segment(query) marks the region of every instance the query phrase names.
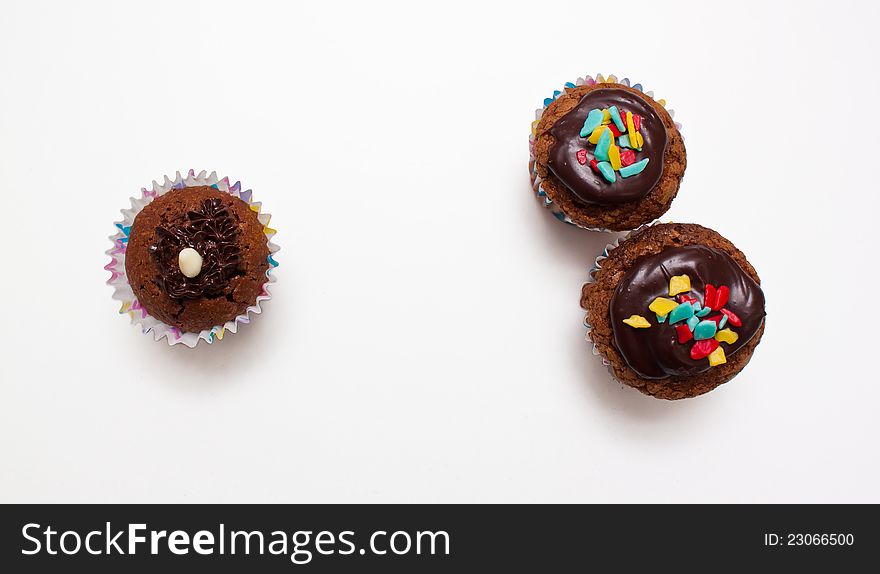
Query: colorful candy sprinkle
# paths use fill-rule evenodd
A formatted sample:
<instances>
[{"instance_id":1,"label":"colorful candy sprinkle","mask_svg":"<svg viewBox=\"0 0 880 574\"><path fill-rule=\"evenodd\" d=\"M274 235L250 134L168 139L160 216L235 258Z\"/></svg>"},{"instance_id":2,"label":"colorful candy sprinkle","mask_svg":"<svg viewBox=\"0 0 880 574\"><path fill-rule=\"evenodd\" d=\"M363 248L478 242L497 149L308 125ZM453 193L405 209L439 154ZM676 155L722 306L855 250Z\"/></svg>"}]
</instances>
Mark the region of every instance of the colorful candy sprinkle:
<instances>
[{"instance_id":1,"label":"colorful candy sprinkle","mask_svg":"<svg viewBox=\"0 0 880 574\"><path fill-rule=\"evenodd\" d=\"M639 315L633 315L626 319L623 320L624 323L631 326L635 328L650 328L650 323L645 318Z\"/></svg>"},{"instance_id":2,"label":"colorful candy sprinkle","mask_svg":"<svg viewBox=\"0 0 880 574\"><path fill-rule=\"evenodd\" d=\"M739 317L735 313L725 308L720 309L720 311L723 315L727 317L731 325L738 327L742 326L742 323Z\"/></svg>"},{"instance_id":3,"label":"colorful candy sprinkle","mask_svg":"<svg viewBox=\"0 0 880 574\"><path fill-rule=\"evenodd\" d=\"M577 160L580 165L586 165L587 163L587 153L586 149L581 149L577 151L576 156Z\"/></svg>"},{"instance_id":4,"label":"colorful candy sprinkle","mask_svg":"<svg viewBox=\"0 0 880 574\"><path fill-rule=\"evenodd\" d=\"M715 335L718 327L714 321L704 320L698 323L694 330L694 338L697 340L712 339Z\"/></svg>"},{"instance_id":5,"label":"colorful candy sprinkle","mask_svg":"<svg viewBox=\"0 0 880 574\"><path fill-rule=\"evenodd\" d=\"M717 366L726 363L726 357L723 348L719 346L711 353L708 356L710 366Z\"/></svg>"},{"instance_id":6,"label":"colorful candy sprinkle","mask_svg":"<svg viewBox=\"0 0 880 574\"><path fill-rule=\"evenodd\" d=\"M606 128L601 134L596 146L594 153L595 157L600 161L609 161L609 154L608 156L609 149L612 143L613 137L610 130Z\"/></svg>"},{"instance_id":7,"label":"colorful candy sprinkle","mask_svg":"<svg viewBox=\"0 0 880 574\"><path fill-rule=\"evenodd\" d=\"M692 333L700 322L699 318L695 316L692 316L687 320L686 325Z\"/></svg>"},{"instance_id":8,"label":"colorful candy sprinkle","mask_svg":"<svg viewBox=\"0 0 880 574\"><path fill-rule=\"evenodd\" d=\"M738 334L730 329L724 329L717 332L714 337L717 341L726 343L731 344L735 343L738 339Z\"/></svg>"},{"instance_id":9,"label":"colorful candy sprinkle","mask_svg":"<svg viewBox=\"0 0 880 574\"><path fill-rule=\"evenodd\" d=\"M689 276L686 274L676 276L672 276L669 281L668 296L674 296L683 293L689 292L691 289L691 284Z\"/></svg>"},{"instance_id":10,"label":"colorful candy sprinkle","mask_svg":"<svg viewBox=\"0 0 880 574\"><path fill-rule=\"evenodd\" d=\"M588 142L594 145L598 144L600 139L601 135L607 131L610 131L608 127L599 125L590 135L588 139Z\"/></svg>"},{"instance_id":11,"label":"colorful candy sprinkle","mask_svg":"<svg viewBox=\"0 0 880 574\"><path fill-rule=\"evenodd\" d=\"M628 134L624 134L618 137L618 145L621 147L626 148L630 148L634 147L630 144L630 140ZM635 155L634 152L633 155Z\"/></svg>"},{"instance_id":12,"label":"colorful candy sprinkle","mask_svg":"<svg viewBox=\"0 0 880 574\"><path fill-rule=\"evenodd\" d=\"M704 306L710 308L714 309L718 309L718 306L716 304L716 291L715 287L711 284L706 284L705 287L704 302Z\"/></svg>"},{"instance_id":13,"label":"colorful candy sprinkle","mask_svg":"<svg viewBox=\"0 0 880 574\"><path fill-rule=\"evenodd\" d=\"M729 293L729 288L724 285L717 288L715 304L712 308L718 309L723 308L728 301Z\"/></svg>"},{"instance_id":14,"label":"colorful candy sprinkle","mask_svg":"<svg viewBox=\"0 0 880 574\"><path fill-rule=\"evenodd\" d=\"M607 125L611 123L611 118L610 111L607 109L603 109L602 112L603 115L602 122L603 125Z\"/></svg>"},{"instance_id":15,"label":"colorful candy sprinkle","mask_svg":"<svg viewBox=\"0 0 880 574\"><path fill-rule=\"evenodd\" d=\"M667 317L667 315L661 315L657 314L656 316L658 323L663 323L666 321Z\"/></svg>"},{"instance_id":16,"label":"colorful candy sprinkle","mask_svg":"<svg viewBox=\"0 0 880 574\"><path fill-rule=\"evenodd\" d=\"M699 360L708 356L718 348L719 348L719 342L714 339L706 339L704 340L696 341L691 348L690 353L691 358L695 360Z\"/></svg>"},{"instance_id":17,"label":"colorful candy sprinkle","mask_svg":"<svg viewBox=\"0 0 880 574\"><path fill-rule=\"evenodd\" d=\"M625 178L642 172L645 168L649 161L649 158L645 158L629 166L620 168L620 172L621 176Z\"/></svg>"},{"instance_id":18,"label":"colorful candy sprinkle","mask_svg":"<svg viewBox=\"0 0 880 574\"><path fill-rule=\"evenodd\" d=\"M609 147L608 152L609 161L613 169L617 170L621 169L621 165L620 148L612 143Z\"/></svg>"},{"instance_id":19,"label":"colorful candy sprinkle","mask_svg":"<svg viewBox=\"0 0 880 574\"><path fill-rule=\"evenodd\" d=\"M634 144L638 142L636 134L637 134L634 124L633 114L627 110L626 115L626 124L629 137L629 141ZM637 147L636 145L632 147Z\"/></svg>"},{"instance_id":20,"label":"colorful candy sprinkle","mask_svg":"<svg viewBox=\"0 0 880 574\"><path fill-rule=\"evenodd\" d=\"M694 312L691 303L681 303L669 312L669 319L670 325L679 321L688 319L694 315Z\"/></svg>"},{"instance_id":21,"label":"colorful candy sprinkle","mask_svg":"<svg viewBox=\"0 0 880 574\"><path fill-rule=\"evenodd\" d=\"M591 134L594 130L602 124L603 114L601 110L597 109L592 109L589 113L580 132L580 137L586 137Z\"/></svg>"},{"instance_id":22,"label":"colorful candy sprinkle","mask_svg":"<svg viewBox=\"0 0 880 574\"><path fill-rule=\"evenodd\" d=\"M615 137L620 137L623 133L616 127L614 123L611 123L607 126L612 133Z\"/></svg>"},{"instance_id":23,"label":"colorful candy sprinkle","mask_svg":"<svg viewBox=\"0 0 880 574\"><path fill-rule=\"evenodd\" d=\"M612 120L617 129L622 133L627 131L626 125L621 117L619 110L616 105L609 108L609 112Z\"/></svg>"},{"instance_id":24,"label":"colorful candy sprinkle","mask_svg":"<svg viewBox=\"0 0 880 574\"><path fill-rule=\"evenodd\" d=\"M621 166L624 167L631 165L635 162L636 155L634 151L630 149L623 149L621 152Z\"/></svg>"},{"instance_id":25,"label":"colorful candy sprinkle","mask_svg":"<svg viewBox=\"0 0 880 574\"><path fill-rule=\"evenodd\" d=\"M681 305L669 299L661 297L656 297L649 306L650 310L659 315L667 315ZM674 322L673 318L670 316L670 322Z\"/></svg>"},{"instance_id":26,"label":"colorful candy sprinkle","mask_svg":"<svg viewBox=\"0 0 880 574\"><path fill-rule=\"evenodd\" d=\"M640 152L644 144L644 140L643 137L640 132L636 132L636 138L635 145L632 147Z\"/></svg>"},{"instance_id":27,"label":"colorful candy sprinkle","mask_svg":"<svg viewBox=\"0 0 880 574\"><path fill-rule=\"evenodd\" d=\"M677 299L679 303L689 302L693 304L697 302L698 300L694 297L692 297L686 294L682 294L678 295L676 299Z\"/></svg>"},{"instance_id":28,"label":"colorful candy sprinkle","mask_svg":"<svg viewBox=\"0 0 880 574\"><path fill-rule=\"evenodd\" d=\"M610 183L614 183L616 180L616 176L615 171L612 166L608 161L600 161L598 164L599 171L604 178Z\"/></svg>"},{"instance_id":29,"label":"colorful candy sprinkle","mask_svg":"<svg viewBox=\"0 0 880 574\"><path fill-rule=\"evenodd\" d=\"M593 159L591 159L589 163L591 168L597 173L599 173L598 162L594 157Z\"/></svg>"},{"instance_id":30,"label":"colorful candy sprinkle","mask_svg":"<svg viewBox=\"0 0 880 574\"><path fill-rule=\"evenodd\" d=\"M712 312L712 310L710 307L704 307L694 314L698 317L702 318Z\"/></svg>"},{"instance_id":31,"label":"colorful candy sprinkle","mask_svg":"<svg viewBox=\"0 0 880 574\"><path fill-rule=\"evenodd\" d=\"M675 327L677 336L678 342L682 344L687 342L693 338L693 334L689 328L686 324L682 324Z\"/></svg>"},{"instance_id":32,"label":"colorful candy sprinkle","mask_svg":"<svg viewBox=\"0 0 880 574\"><path fill-rule=\"evenodd\" d=\"M728 322L728 318L726 315L722 315L722 316L718 322L718 327L719 329L723 329L727 323Z\"/></svg>"}]
</instances>

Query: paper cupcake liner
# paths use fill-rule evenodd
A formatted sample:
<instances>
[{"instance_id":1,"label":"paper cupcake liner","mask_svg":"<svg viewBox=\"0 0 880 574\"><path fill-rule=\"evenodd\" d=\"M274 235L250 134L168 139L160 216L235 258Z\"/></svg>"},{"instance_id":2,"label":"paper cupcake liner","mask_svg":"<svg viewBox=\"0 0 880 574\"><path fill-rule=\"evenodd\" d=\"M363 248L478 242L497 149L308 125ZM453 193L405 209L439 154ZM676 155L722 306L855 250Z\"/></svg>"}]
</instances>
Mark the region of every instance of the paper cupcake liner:
<instances>
[{"instance_id":1,"label":"paper cupcake liner","mask_svg":"<svg viewBox=\"0 0 880 574\"><path fill-rule=\"evenodd\" d=\"M536 119L532 122L529 140L529 171L533 189L541 203L560 221L589 231L610 232L614 231L606 228L584 226L575 222L554 203L542 188L542 181L537 172L535 152L536 128L546 108L568 89L584 85L589 86L606 83L619 83L642 92L653 100L654 95L653 91L646 91L640 83L632 83L628 78L618 79L614 74L606 77L598 73L595 79L589 75L583 78L578 78L574 83L568 82L564 85L562 90L555 90L551 97L545 98L542 108L536 110ZM664 99L654 100L665 108L666 104ZM670 116L674 119L674 110L666 109ZM674 122L675 127L680 131L681 123Z\"/></svg>"},{"instance_id":2,"label":"paper cupcake liner","mask_svg":"<svg viewBox=\"0 0 880 574\"><path fill-rule=\"evenodd\" d=\"M601 265L604 260L608 258L609 254L624 241L647 228L660 223L659 219L655 221L642 225L636 229L628 232L606 245L603 251L595 260L588 273L587 284L595 283L597 274L601 269ZM597 346L593 341L591 337L591 328L588 309L584 322L586 330L586 339L591 347L591 351L594 356L599 357L615 382L622 384L617 378L614 373L610 363L604 355L602 355Z\"/></svg>"},{"instance_id":3,"label":"paper cupcake liner","mask_svg":"<svg viewBox=\"0 0 880 574\"><path fill-rule=\"evenodd\" d=\"M169 346L180 343L193 349L201 339L209 343L222 339L229 332L236 333L240 325L251 322L250 315L262 313L261 303L272 298L269 288L276 280L272 272L278 265L273 255L281 248L270 240L276 231L268 226L271 218L270 214L260 212L261 203L253 201L251 190L241 191L240 181L230 185L228 177L218 178L216 172L201 171L197 174L190 169L185 177L177 171L174 181L165 176L162 185L153 180L151 190L141 188L141 198L130 198L131 208L121 210L123 220L114 223L117 231L110 239L114 246L105 252L112 259L104 268L112 274L107 283L115 289L112 298L122 302L119 313L129 315L132 325L139 325L144 334L152 332L155 341L166 339ZM199 332L182 332L150 315L137 300L129 284L125 269L125 253L131 227L137 214L150 202L171 190L197 186L209 186L234 196L246 202L262 224L269 251L268 261L270 266L266 273L266 280L254 304L232 320Z\"/></svg>"}]
</instances>

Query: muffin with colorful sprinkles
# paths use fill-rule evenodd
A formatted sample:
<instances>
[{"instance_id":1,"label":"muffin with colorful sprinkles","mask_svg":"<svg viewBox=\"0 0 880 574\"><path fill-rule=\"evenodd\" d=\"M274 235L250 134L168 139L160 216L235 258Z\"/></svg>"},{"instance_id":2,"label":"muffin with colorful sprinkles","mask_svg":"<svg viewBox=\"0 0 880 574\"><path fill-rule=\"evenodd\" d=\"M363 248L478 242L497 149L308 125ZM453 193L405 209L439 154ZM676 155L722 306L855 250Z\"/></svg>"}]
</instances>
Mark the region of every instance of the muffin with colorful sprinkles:
<instances>
[{"instance_id":1,"label":"muffin with colorful sprinkles","mask_svg":"<svg viewBox=\"0 0 880 574\"><path fill-rule=\"evenodd\" d=\"M235 332L238 324L249 322L248 312L260 313L260 302L269 298L268 285L273 279L270 272L276 265L271 255L279 249L268 240L275 232L268 227L269 215L260 213L260 204L251 202L251 191L242 192L238 183L230 186L227 179L217 180L215 173L208 176L203 172L197 176L191 171L185 180L178 174L177 180L162 186L155 184L152 191L143 190L144 198L132 201L133 209L122 211L127 220L117 225L119 232L113 239L115 248L107 253L114 257L107 269L113 273L110 283L116 287L116 298L123 301L122 313L127 313L147 331L154 331L157 340L167 335L169 344L181 342L193 347L200 338L212 342L223 337L226 331Z\"/></svg>"},{"instance_id":2,"label":"muffin with colorful sprinkles","mask_svg":"<svg viewBox=\"0 0 880 574\"><path fill-rule=\"evenodd\" d=\"M567 84L565 90L548 99L533 126L531 170L535 189L560 219L584 228L604 230L631 230L656 219L668 210L678 191L686 166L686 152L682 138L663 100L656 101L637 84L631 87L627 78L618 83L614 76L605 79L600 74L596 79L579 80L578 85Z\"/></svg>"},{"instance_id":3,"label":"muffin with colorful sprinkles","mask_svg":"<svg viewBox=\"0 0 880 574\"><path fill-rule=\"evenodd\" d=\"M656 224L634 232L615 247L610 245L596 263L582 291L581 305L587 312L586 322L595 352L603 357L617 380L655 398L680 399L703 394L728 381L743 369L750 359L763 334L765 321L765 302L758 275L746 258L732 243L713 230L693 224Z\"/></svg>"}]
</instances>

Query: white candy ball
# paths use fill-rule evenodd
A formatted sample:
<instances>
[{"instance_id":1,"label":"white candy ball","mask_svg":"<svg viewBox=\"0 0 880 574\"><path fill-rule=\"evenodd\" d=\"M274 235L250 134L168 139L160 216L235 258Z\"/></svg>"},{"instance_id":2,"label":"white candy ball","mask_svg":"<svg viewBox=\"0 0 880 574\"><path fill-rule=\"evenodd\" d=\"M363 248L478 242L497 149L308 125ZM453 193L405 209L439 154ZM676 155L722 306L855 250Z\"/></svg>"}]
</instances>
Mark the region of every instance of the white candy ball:
<instances>
[{"instance_id":1,"label":"white candy ball","mask_svg":"<svg viewBox=\"0 0 880 574\"><path fill-rule=\"evenodd\" d=\"M201 271L203 260L202 256L195 250L191 248L184 248L179 254L178 260L180 270L186 277L191 278L196 277Z\"/></svg>"}]
</instances>

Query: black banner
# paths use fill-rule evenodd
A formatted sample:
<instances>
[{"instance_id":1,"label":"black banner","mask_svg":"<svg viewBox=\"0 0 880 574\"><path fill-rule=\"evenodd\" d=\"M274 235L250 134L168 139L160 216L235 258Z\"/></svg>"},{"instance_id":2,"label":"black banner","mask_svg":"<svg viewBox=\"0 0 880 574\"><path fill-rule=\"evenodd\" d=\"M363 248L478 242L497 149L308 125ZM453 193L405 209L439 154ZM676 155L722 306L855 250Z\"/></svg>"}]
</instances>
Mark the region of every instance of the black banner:
<instances>
[{"instance_id":1,"label":"black banner","mask_svg":"<svg viewBox=\"0 0 880 574\"><path fill-rule=\"evenodd\" d=\"M841 571L879 555L880 524L877 506L791 505L689 506L595 505L151 505L4 505L0 541L5 572L192 572L194 567L219 572L339 572L343 571L446 572L479 566L507 572L542 572L575 571L611 564L620 572L638 568L676 568L679 572L737 566L811 566Z\"/></svg>"}]
</instances>

